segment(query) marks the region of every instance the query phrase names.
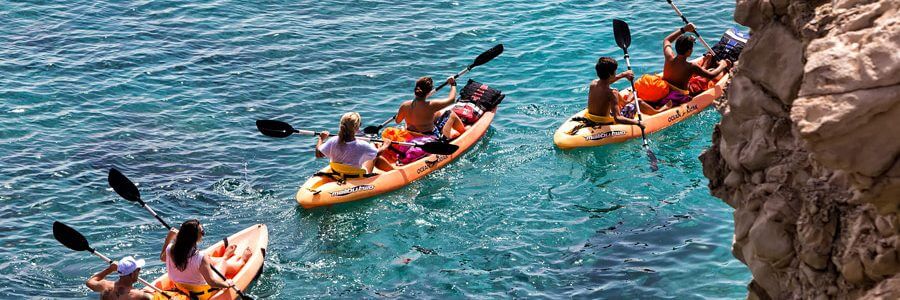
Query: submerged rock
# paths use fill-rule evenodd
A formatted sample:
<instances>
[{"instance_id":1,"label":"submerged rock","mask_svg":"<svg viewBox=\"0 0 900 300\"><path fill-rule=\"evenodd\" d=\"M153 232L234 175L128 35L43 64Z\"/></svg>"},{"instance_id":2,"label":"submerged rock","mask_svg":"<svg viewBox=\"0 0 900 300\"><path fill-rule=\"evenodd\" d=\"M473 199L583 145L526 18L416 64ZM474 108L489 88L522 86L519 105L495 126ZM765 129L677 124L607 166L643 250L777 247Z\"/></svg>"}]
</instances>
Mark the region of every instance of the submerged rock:
<instances>
[{"instance_id":1,"label":"submerged rock","mask_svg":"<svg viewBox=\"0 0 900 300\"><path fill-rule=\"evenodd\" d=\"M712 147L700 157L713 194L734 208L735 228L733 254L750 268L754 278L748 287L750 299L900 298L900 189L900 50L900 1L848 0L819 1L737 0L736 21L751 28L752 37L744 51L727 94L727 101L718 108L724 117L714 130Z\"/></svg>"}]
</instances>

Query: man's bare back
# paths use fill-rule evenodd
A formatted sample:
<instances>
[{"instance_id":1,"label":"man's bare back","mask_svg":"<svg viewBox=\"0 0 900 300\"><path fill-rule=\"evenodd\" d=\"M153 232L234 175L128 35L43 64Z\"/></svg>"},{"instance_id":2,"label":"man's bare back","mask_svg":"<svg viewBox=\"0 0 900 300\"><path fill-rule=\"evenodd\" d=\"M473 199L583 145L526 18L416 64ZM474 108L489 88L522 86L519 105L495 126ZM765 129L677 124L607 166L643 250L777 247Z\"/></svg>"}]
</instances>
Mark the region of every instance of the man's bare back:
<instances>
[{"instance_id":1,"label":"man's bare back","mask_svg":"<svg viewBox=\"0 0 900 300\"><path fill-rule=\"evenodd\" d=\"M599 79L594 79L589 86L588 109L588 113L595 116L611 117L611 107L617 106L618 100L618 91L609 87L609 86L600 83Z\"/></svg>"}]
</instances>

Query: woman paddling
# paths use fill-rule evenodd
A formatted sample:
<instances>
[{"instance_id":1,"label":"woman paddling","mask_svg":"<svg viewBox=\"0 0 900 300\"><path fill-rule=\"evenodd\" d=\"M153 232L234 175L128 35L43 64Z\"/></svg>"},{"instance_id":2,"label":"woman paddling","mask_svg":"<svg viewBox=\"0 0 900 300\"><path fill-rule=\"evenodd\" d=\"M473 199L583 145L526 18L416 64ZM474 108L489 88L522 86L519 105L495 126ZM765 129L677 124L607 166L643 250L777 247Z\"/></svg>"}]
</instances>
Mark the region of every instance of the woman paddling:
<instances>
[{"instance_id":1,"label":"woman paddling","mask_svg":"<svg viewBox=\"0 0 900 300\"><path fill-rule=\"evenodd\" d=\"M205 234L202 226L198 220L192 219L183 223L178 230L171 230L166 238L160 258L166 264L168 277L174 282L177 289L186 294L192 299L205 300L209 298L219 289L229 288L235 285L229 280L223 280L215 275L211 268L215 263L211 257L204 251L198 249L198 245Z\"/></svg>"},{"instance_id":2,"label":"woman paddling","mask_svg":"<svg viewBox=\"0 0 900 300\"><path fill-rule=\"evenodd\" d=\"M355 112L348 112L341 117L340 124L340 129L338 136L329 138L329 134L326 130L321 132L316 147L316 157L320 158L325 157L330 158L330 166L335 175L341 178L349 178L360 177L366 174L372 173L376 159L380 159L379 154L390 146L391 140L385 140L380 147L376 148L373 144L366 141L357 140L356 135L359 129L361 122L361 118L359 114ZM378 165L390 165L386 161Z\"/></svg>"}]
</instances>

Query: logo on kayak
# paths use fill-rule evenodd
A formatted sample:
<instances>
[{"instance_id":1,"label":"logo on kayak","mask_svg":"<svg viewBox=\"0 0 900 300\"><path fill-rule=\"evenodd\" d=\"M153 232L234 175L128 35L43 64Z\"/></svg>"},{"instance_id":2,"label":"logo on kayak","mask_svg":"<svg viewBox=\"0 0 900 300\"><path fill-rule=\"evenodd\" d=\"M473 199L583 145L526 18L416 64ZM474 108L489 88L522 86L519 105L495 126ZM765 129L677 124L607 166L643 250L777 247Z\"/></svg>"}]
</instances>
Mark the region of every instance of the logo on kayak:
<instances>
[{"instance_id":1,"label":"logo on kayak","mask_svg":"<svg viewBox=\"0 0 900 300\"><path fill-rule=\"evenodd\" d=\"M351 188L329 193L333 197L337 197L344 196L361 191L366 191L375 189L373 185L359 185L361 186L356 186Z\"/></svg>"},{"instance_id":2,"label":"logo on kayak","mask_svg":"<svg viewBox=\"0 0 900 300\"><path fill-rule=\"evenodd\" d=\"M610 137L619 136L625 135L627 133L625 131L617 130L612 130L614 131L603 132L584 137L586 141L592 141L599 140Z\"/></svg>"},{"instance_id":3,"label":"logo on kayak","mask_svg":"<svg viewBox=\"0 0 900 300\"><path fill-rule=\"evenodd\" d=\"M429 169L435 164L444 160L448 158L450 156L444 155L434 155L436 156L435 160L431 161L425 161L425 165L417 169L417 174L421 174Z\"/></svg>"},{"instance_id":4,"label":"logo on kayak","mask_svg":"<svg viewBox=\"0 0 900 300\"><path fill-rule=\"evenodd\" d=\"M684 116L686 116L691 112L698 110L698 105L694 104L690 105L686 105L684 113L683 115L681 110L677 110L675 114L667 118L667 121L671 123L672 122Z\"/></svg>"}]
</instances>

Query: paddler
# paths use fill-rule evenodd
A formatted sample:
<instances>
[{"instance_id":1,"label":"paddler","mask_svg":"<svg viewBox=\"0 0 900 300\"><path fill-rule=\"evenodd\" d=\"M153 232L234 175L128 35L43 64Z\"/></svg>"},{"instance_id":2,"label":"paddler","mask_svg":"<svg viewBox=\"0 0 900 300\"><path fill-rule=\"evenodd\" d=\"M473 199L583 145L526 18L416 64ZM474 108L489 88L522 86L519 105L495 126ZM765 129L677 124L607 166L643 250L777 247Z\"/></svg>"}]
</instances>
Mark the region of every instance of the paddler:
<instances>
[{"instance_id":1,"label":"paddler","mask_svg":"<svg viewBox=\"0 0 900 300\"><path fill-rule=\"evenodd\" d=\"M321 158L325 157L329 158L332 171L329 175L337 176L342 179L362 176L373 172L376 160L384 160L378 155L390 146L391 140L385 139L381 146L376 148L373 144L367 141L357 140L356 135L362 122L359 114L355 112L347 112L341 118L338 136L329 138L329 134L326 130L320 133L315 152L316 157ZM385 161L378 165L391 165Z\"/></svg>"},{"instance_id":2,"label":"paddler","mask_svg":"<svg viewBox=\"0 0 900 300\"><path fill-rule=\"evenodd\" d=\"M137 260L130 256L128 256L115 263L111 263L107 268L91 276L85 283L87 287L93 291L100 293L100 299L108 299L115 300L119 299L128 300L148 300L153 299L153 294L152 290L141 290L133 287L134 283L138 281L139 274L141 269L145 263L144 259ZM104 278L113 272L117 272L119 276L118 280L114 282Z\"/></svg>"},{"instance_id":3,"label":"paddler","mask_svg":"<svg viewBox=\"0 0 900 300\"><path fill-rule=\"evenodd\" d=\"M235 284L230 280L223 280L210 269L215 263L210 254L197 248L205 233L203 227L198 220L193 219L183 222L178 230L173 229L169 231L160 254L160 259L166 264L168 276L178 290L194 299L201 300L207 300L220 289L231 288Z\"/></svg>"},{"instance_id":4,"label":"paddler","mask_svg":"<svg viewBox=\"0 0 900 300\"><path fill-rule=\"evenodd\" d=\"M635 125L643 127L644 125L636 120L625 117L620 114L618 107L620 103L624 103L623 96L619 91L609 86L613 83L623 78L633 79L633 72L629 70L621 73L616 74L618 65L616 60L610 57L600 57L595 65L595 70L598 78L593 80L589 85L588 106L587 111L581 120L587 126L611 125L616 124L624 124ZM576 127L572 132L575 132L582 127Z\"/></svg>"},{"instance_id":5,"label":"paddler","mask_svg":"<svg viewBox=\"0 0 900 300\"><path fill-rule=\"evenodd\" d=\"M440 100L426 100L431 94L434 85L432 78L428 77L421 77L416 82L414 90L414 99L402 103L396 116L395 120L398 124L405 121L407 130L421 135L433 136L439 139L447 140L451 140L457 137L465 131L465 125L457 115L451 110L447 110L442 113L438 113L443 109L455 103L455 99L457 95L457 83L453 77L448 78L447 81L450 86L450 92L447 98Z\"/></svg>"},{"instance_id":6,"label":"paddler","mask_svg":"<svg viewBox=\"0 0 900 300\"><path fill-rule=\"evenodd\" d=\"M730 61L726 59L720 60L717 67L711 71L708 70L701 65L697 63L689 61L694 46L695 38L689 35L683 35L687 32L695 32L695 27L693 23L688 23L666 37L663 42L663 49L665 60L663 72L663 79L668 85L670 89L669 95L661 99L650 104L656 109L677 106L690 100L688 89L688 83L693 75L698 75L709 79L713 79L717 77L724 71L731 66Z\"/></svg>"}]
</instances>

